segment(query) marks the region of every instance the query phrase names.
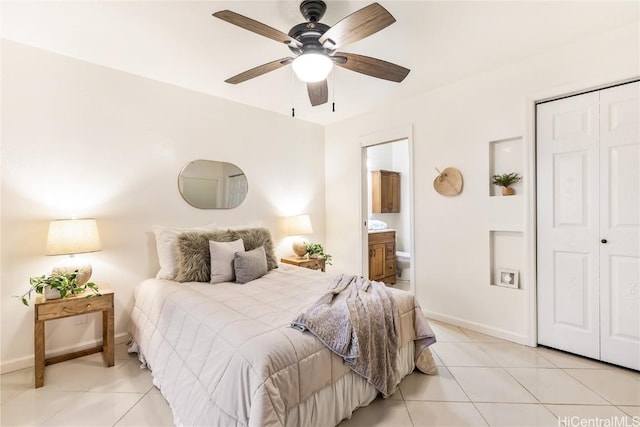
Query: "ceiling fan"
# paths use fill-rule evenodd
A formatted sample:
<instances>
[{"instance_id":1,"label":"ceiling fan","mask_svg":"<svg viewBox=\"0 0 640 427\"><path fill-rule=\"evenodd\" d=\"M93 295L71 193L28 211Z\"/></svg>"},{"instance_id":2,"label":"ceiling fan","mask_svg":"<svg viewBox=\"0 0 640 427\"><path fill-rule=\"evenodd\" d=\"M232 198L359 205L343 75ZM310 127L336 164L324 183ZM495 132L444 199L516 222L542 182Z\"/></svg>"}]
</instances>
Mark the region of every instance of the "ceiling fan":
<instances>
[{"instance_id":1,"label":"ceiling fan","mask_svg":"<svg viewBox=\"0 0 640 427\"><path fill-rule=\"evenodd\" d=\"M300 5L300 12L307 21L296 25L286 34L260 22L228 10L217 11L213 16L245 29L287 45L295 57L286 57L261 65L229 78L225 82L233 84L240 83L291 64L297 76L307 84L307 90L312 106L324 104L328 99L328 88L326 79L334 64L343 68L374 77L395 82L401 82L411 70L380 59L336 50L343 46L358 41L383 29L395 22L395 18L381 5L374 3L359 10L344 18L332 27L319 22L326 10L325 2L318 0L303 0Z\"/></svg>"}]
</instances>

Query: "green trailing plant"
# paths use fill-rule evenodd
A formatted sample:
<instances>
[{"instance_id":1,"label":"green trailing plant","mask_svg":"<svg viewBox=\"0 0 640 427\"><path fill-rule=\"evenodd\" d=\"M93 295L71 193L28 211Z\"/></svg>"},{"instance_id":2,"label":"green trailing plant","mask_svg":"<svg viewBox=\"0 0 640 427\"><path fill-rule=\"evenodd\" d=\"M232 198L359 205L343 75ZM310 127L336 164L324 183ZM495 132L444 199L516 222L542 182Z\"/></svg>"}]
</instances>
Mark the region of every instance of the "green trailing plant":
<instances>
[{"instance_id":1,"label":"green trailing plant","mask_svg":"<svg viewBox=\"0 0 640 427\"><path fill-rule=\"evenodd\" d=\"M305 246L310 257L317 258L323 258L326 264L331 265L332 256L324 251L324 249L322 245L318 243L305 242Z\"/></svg>"},{"instance_id":2,"label":"green trailing plant","mask_svg":"<svg viewBox=\"0 0 640 427\"><path fill-rule=\"evenodd\" d=\"M24 305L29 306L29 302L32 292L39 294L43 294L47 286L58 291L61 298L69 297L83 293L87 290L93 291L87 295L87 298L101 295L96 284L92 282L87 282L81 285L77 283L79 271L75 270L74 272L64 273L57 273L49 275L44 275L30 278L30 287L23 295L19 297Z\"/></svg>"},{"instance_id":3,"label":"green trailing plant","mask_svg":"<svg viewBox=\"0 0 640 427\"><path fill-rule=\"evenodd\" d=\"M521 181L522 177L518 173L514 172L510 173L495 175L493 175L492 179L492 183L499 186L506 188Z\"/></svg>"}]
</instances>

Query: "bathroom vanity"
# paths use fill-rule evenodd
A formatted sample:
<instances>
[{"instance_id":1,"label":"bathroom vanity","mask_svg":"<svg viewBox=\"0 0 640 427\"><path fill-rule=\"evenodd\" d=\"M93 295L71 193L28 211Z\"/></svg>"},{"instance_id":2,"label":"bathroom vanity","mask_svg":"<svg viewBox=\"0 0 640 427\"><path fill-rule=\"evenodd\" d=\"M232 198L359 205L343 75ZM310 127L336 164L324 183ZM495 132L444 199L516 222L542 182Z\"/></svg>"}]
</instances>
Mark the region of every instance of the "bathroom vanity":
<instances>
[{"instance_id":1,"label":"bathroom vanity","mask_svg":"<svg viewBox=\"0 0 640 427\"><path fill-rule=\"evenodd\" d=\"M389 284L396 284L396 235L395 230L388 230L370 231L368 235L369 261L369 279L383 282Z\"/></svg>"}]
</instances>

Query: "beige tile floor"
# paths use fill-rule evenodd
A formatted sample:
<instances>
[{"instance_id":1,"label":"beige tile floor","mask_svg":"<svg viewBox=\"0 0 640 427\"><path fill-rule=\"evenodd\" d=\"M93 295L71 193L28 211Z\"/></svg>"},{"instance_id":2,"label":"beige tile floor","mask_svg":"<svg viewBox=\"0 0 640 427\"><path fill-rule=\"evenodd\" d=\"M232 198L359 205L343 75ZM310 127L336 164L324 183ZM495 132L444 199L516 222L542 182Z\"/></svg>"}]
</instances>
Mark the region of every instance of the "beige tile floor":
<instances>
[{"instance_id":1,"label":"beige tile floor","mask_svg":"<svg viewBox=\"0 0 640 427\"><path fill-rule=\"evenodd\" d=\"M394 285L389 285L397 289L405 290L406 291L410 291L410 281L403 280L398 277L396 279L396 284Z\"/></svg>"},{"instance_id":2,"label":"beige tile floor","mask_svg":"<svg viewBox=\"0 0 640 427\"><path fill-rule=\"evenodd\" d=\"M341 422L340 427L365 426L564 426L599 425L640 426L640 373L545 348L533 349L439 322L430 321L440 341L432 346L440 374L433 377L414 372L402 381L398 390L389 400L377 399L370 405L356 410L351 419ZM127 354L125 345L118 345L116 353L116 366L105 369L98 354L46 367L45 387L33 390L33 369L25 369L0 376L0 426L172 426L173 420L169 407L160 393L153 385L149 371L140 369L136 356Z\"/></svg>"}]
</instances>

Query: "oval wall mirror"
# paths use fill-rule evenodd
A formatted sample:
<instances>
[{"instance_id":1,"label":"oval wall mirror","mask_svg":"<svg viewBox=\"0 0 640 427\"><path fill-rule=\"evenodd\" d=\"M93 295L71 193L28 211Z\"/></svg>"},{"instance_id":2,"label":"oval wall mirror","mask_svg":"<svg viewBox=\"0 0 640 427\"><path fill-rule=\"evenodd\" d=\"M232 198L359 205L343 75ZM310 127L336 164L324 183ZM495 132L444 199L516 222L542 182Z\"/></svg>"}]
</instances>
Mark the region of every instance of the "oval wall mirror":
<instances>
[{"instance_id":1,"label":"oval wall mirror","mask_svg":"<svg viewBox=\"0 0 640 427\"><path fill-rule=\"evenodd\" d=\"M245 199L248 189L247 179L243 171L235 164L224 162L205 160L195 160L184 166L179 175L178 182L179 191L185 201L195 207L203 209L228 209L237 207Z\"/></svg>"}]
</instances>

